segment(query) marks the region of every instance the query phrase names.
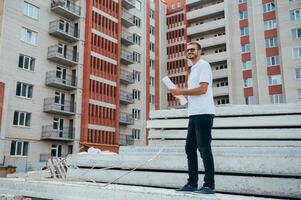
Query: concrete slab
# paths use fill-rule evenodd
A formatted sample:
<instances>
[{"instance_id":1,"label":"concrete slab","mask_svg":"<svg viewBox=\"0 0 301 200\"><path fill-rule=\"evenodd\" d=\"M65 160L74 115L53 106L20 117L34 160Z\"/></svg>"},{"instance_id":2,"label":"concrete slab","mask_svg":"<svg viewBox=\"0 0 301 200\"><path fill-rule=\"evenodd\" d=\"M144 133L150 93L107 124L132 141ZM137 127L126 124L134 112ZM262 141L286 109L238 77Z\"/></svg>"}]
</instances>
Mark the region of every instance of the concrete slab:
<instances>
[{"instance_id":1,"label":"concrete slab","mask_svg":"<svg viewBox=\"0 0 301 200\"><path fill-rule=\"evenodd\" d=\"M157 188L119 185L110 185L105 187L105 184L97 183L76 182L66 181L38 180L12 179L4 178L0 178L0 193L5 194L10 194L21 195L38 198L62 200L135 200L139 199L148 200L153 200L157 199L164 200L232 200L253 200L268 199L264 198L241 196L220 194L210 195L204 195L192 193L187 193L177 192L171 189L161 189Z\"/></svg>"}]
</instances>

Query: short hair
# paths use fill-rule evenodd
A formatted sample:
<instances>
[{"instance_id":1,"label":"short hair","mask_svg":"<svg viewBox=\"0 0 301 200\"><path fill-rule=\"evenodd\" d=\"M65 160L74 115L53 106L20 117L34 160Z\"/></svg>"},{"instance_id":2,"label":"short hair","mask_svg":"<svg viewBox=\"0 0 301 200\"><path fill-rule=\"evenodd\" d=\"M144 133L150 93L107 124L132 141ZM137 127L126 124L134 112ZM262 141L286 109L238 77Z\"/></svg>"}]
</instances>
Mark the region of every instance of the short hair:
<instances>
[{"instance_id":1,"label":"short hair","mask_svg":"<svg viewBox=\"0 0 301 200\"><path fill-rule=\"evenodd\" d=\"M187 45L187 46L190 45L196 45L198 50L201 50L202 48L200 44L198 42L192 41L193 42L189 42Z\"/></svg>"}]
</instances>

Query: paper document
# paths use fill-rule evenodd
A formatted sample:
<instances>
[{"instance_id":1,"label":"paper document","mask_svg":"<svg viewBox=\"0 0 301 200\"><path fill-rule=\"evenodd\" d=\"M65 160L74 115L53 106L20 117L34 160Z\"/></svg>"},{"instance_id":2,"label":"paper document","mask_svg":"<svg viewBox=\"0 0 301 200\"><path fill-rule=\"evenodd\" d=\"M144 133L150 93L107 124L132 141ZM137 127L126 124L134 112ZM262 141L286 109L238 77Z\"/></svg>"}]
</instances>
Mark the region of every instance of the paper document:
<instances>
[{"instance_id":1,"label":"paper document","mask_svg":"<svg viewBox=\"0 0 301 200\"><path fill-rule=\"evenodd\" d=\"M162 80L162 81L166 86L168 89L175 89L176 87L174 83L172 82L168 76L165 76ZM177 96L175 97L178 98L180 102L181 105L185 105L187 103L187 99L182 95Z\"/></svg>"}]
</instances>

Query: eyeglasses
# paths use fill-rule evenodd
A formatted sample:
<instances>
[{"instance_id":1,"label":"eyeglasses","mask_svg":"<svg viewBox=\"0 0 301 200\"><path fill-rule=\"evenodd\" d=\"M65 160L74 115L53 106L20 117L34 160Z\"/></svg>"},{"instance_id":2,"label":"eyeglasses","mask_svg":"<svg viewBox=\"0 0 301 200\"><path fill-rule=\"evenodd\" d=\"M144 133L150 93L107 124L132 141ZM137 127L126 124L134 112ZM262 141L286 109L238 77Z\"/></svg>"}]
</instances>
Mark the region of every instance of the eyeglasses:
<instances>
[{"instance_id":1,"label":"eyeglasses","mask_svg":"<svg viewBox=\"0 0 301 200\"><path fill-rule=\"evenodd\" d=\"M186 52L190 52L189 51L193 52L197 49L193 48L189 48L191 49L186 49Z\"/></svg>"}]
</instances>

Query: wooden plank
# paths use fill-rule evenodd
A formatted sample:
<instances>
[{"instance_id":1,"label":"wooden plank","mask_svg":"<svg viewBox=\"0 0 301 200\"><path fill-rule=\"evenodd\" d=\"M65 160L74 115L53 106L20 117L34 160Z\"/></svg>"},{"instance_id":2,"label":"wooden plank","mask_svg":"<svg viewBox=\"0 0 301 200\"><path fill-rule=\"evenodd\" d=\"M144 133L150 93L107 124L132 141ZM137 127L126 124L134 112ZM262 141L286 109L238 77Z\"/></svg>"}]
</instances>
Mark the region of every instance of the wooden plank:
<instances>
[{"instance_id":1,"label":"wooden plank","mask_svg":"<svg viewBox=\"0 0 301 200\"><path fill-rule=\"evenodd\" d=\"M252 115L259 115L274 114L272 115L279 114L288 114L297 113L301 114L301 105L299 104L268 104L266 105L233 105L216 107L216 116L231 116ZM154 110L150 111L150 118L154 119L161 118L180 118L187 117L187 109L172 109L170 110Z\"/></svg>"},{"instance_id":2,"label":"wooden plank","mask_svg":"<svg viewBox=\"0 0 301 200\"><path fill-rule=\"evenodd\" d=\"M281 115L277 116L264 116L246 117L242 117L220 118L215 118L214 121L213 127L216 128L224 128L243 127L247 128L256 127L296 127L296 126L301 127L301 119L300 115ZM188 124L188 119L167 119L165 120L151 120L147 121L147 128L153 129L176 128L174 129L181 128L187 128Z\"/></svg>"},{"instance_id":3,"label":"wooden plank","mask_svg":"<svg viewBox=\"0 0 301 200\"><path fill-rule=\"evenodd\" d=\"M274 129L276 128L272 128L270 129L213 129L212 131L212 135L213 139L276 139L301 139L301 128L282 128ZM185 139L187 134L187 130L157 130L151 129L149 132L149 139Z\"/></svg>"}]
</instances>

